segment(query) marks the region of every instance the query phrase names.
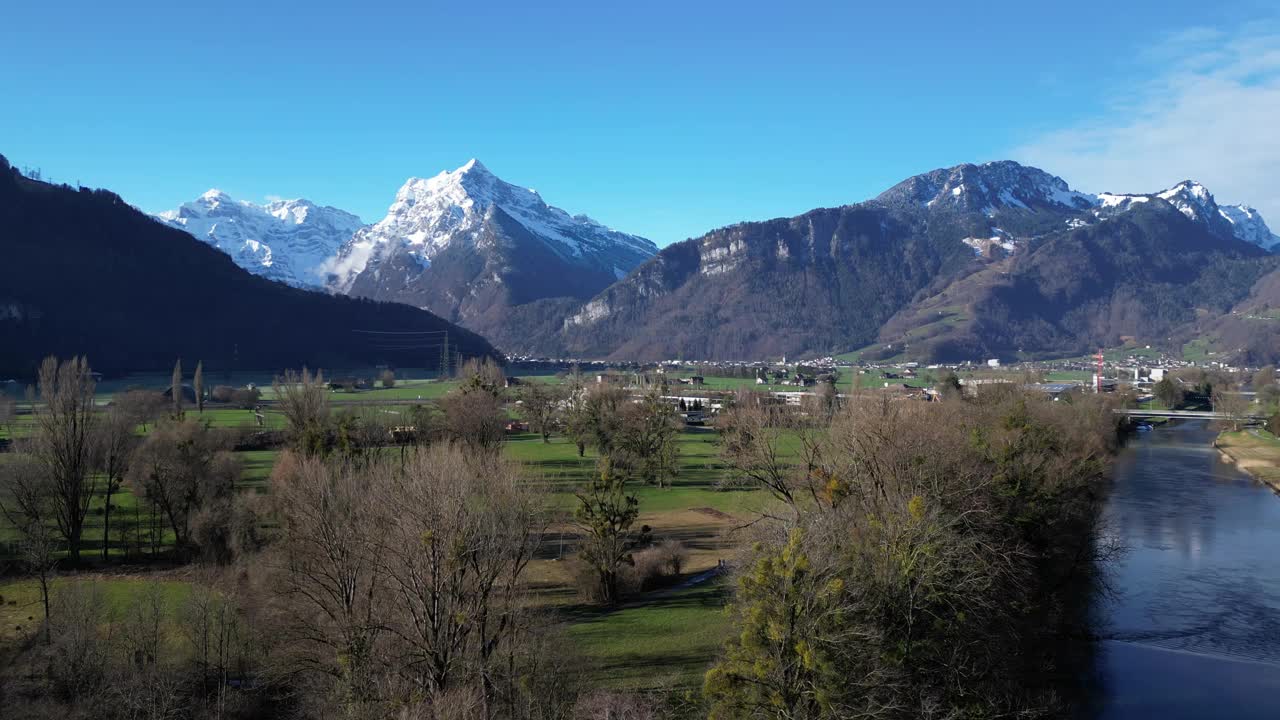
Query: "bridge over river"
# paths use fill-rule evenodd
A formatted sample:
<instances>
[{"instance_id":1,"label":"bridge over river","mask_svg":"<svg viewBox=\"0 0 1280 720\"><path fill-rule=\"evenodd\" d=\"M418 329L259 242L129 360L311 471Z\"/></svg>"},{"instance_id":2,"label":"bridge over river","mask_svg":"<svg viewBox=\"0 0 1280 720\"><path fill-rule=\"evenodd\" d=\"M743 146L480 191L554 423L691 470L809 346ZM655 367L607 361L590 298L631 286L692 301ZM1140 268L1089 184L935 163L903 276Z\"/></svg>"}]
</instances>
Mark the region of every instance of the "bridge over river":
<instances>
[{"instance_id":1,"label":"bridge over river","mask_svg":"<svg viewBox=\"0 0 1280 720\"><path fill-rule=\"evenodd\" d=\"M1268 416L1249 413L1234 415L1227 413L1211 411L1167 410L1145 409L1115 409L1113 413L1135 418L1174 418L1197 419L1248 420L1265 421Z\"/></svg>"}]
</instances>

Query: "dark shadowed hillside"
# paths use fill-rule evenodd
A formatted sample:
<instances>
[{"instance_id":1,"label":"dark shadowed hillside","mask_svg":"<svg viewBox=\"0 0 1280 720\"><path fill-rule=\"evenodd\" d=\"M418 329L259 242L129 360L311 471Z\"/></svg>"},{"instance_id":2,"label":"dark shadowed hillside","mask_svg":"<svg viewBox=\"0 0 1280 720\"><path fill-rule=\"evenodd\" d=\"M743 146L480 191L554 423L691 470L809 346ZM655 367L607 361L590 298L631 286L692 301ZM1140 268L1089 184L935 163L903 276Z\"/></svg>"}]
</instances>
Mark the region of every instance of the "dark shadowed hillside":
<instances>
[{"instance_id":1,"label":"dark shadowed hillside","mask_svg":"<svg viewBox=\"0 0 1280 720\"><path fill-rule=\"evenodd\" d=\"M28 374L43 355L87 354L95 368L106 371L167 368L180 356L212 367L270 369L294 366L332 367L381 363L434 367L440 360L439 335L373 335L363 331L393 331L397 333L447 332L451 349L469 356L495 354L487 340L413 307L303 291L257 277L237 267L229 256L132 208L111 192L56 186L23 178L0 156L0 285L0 374Z\"/></svg>"}]
</instances>

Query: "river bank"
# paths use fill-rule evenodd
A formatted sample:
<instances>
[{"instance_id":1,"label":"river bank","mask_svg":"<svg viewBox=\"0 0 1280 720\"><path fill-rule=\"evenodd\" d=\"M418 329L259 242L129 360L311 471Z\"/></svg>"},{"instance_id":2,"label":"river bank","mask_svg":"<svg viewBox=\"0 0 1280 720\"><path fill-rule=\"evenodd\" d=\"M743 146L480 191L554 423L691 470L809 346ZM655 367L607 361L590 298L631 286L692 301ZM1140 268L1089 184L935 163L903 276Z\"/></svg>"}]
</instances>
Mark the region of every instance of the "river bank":
<instances>
[{"instance_id":1,"label":"river bank","mask_svg":"<svg viewBox=\"0 0 1280 720\"><path fill-rule=\"evenodd\" d=\"M1239 469L1276 492L1280 492L1280 440L1262 430L1249 429L1241 431L1220 433L1214 442L1214 447L1220 451L1224 461L1233 464Z\"/></svg>"}]
</instances>

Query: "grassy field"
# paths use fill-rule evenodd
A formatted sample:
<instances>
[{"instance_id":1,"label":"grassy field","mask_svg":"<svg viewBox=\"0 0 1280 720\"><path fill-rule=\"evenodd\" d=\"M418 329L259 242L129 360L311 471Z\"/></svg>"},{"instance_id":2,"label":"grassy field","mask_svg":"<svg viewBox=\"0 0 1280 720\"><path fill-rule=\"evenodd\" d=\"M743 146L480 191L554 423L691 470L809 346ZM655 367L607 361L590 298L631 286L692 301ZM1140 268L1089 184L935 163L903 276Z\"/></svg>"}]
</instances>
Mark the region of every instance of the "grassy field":
<instances>
[{"instance_id":1,"label":"grassy field","mask_svg":"<svg viewBox=\"0 0 1280 720\"><path fill-rule=\"evenodd\" d=\"M1208 361L1211 356L1215 354L1209 341L1203 338L1199 338L1185 344L1182 349L1182 355L1184 360L1189 362L1202 363Z\"/></svg>"},{"instance_id":2,"label":"grassy field","mask_svg":"<svg viewBox=\"0 0 1280 720\"><path fill-rule=\"evenodd\" d=\"M659 591L632 598L624 607L608 611L584 606L573 590L574 528L569 518L576 501L574 494L597 470L598 456L590 449L580 458L572 441L557 435L547 444L535 433L509 436L502 453L526 466L531 479L547 488L549 505L560 517L550 530L558 545L530 567L530 582L540 605L558 609L569 622L570 633L588 659L593 681L608 687L635 688L674 685L694 687L719 648L728 628L723 608L727 592L721 580L674 591ZM685 578L715 567L741 543L737 531L771 500L764 491L717 488L730 472L721 460L715 430L691 427L679 435L679 472L668 487L635 486L631 489L639 500L639 525L648 525L655 541L678 540L686 547ZM160 542L172 546L173 538L162 520L151 517L149 504L125 490L113 496L112 528L128 527L130 538L122 544L113 528L108 554L118 561L129 549L131 561L145 563L150 558L151 532L155 528ZM32 605L35 589L29 581L0 582L0 621L10 633L27 634L38 620L39 608ZM439 398L458 383L410 379L388 388L331 396L337 412L345 399L396 401ZM238 489L259 494L268 492L268 478L279 457L279 450L237 452L244 469ZM188 413L216 427L258 427L252 411L219 407ZM114 606L125 607L142 586L140 577L114 576L98 572ZM103 499L98 496L92 504L85 534L85 556L95 560L100 557ZM759 389L752 379L709 377L703 390ZM182 578L169 571L159 573L176 609L186 587ZM284 427L283 416L269 409L265 414L267 428ZM525 382L559 382L554 375L522 377ZM0 526L0 544L17 539L14 531ZM361 412L380 410L376 404L359 408ZM380 409L403 413L402 405ZM841 386L852 381L847 370Z\"/></svg>"},{"instance_id":3,"label":"grassy field","mask_svg":"<svg viewBox=\"0 0 1280 720\"><path fill-rule=\"evenodd\" d=\"M710 430L687 430L680 435L680 471L668 487L636 486L634 491L639 500L642 512L661 512L703 507L729 513L751 513L763 499L763 494L752 491L722 491L714 488L727 471L719 459L715 433ZM543 479L552 495L552 505L567 510L574 502L574 491L586 484L596 469L599 456L589 448L584 457L578 457L576 445L563 437L553 437L550 443L544 443L537 434L524 434L512 437L504 446L504 454L525 464L534 476Z\"/></svg>"},{"instance_id":4,"label":"grassy field","mask_svg":"<svg viewBox=\"0 0 1280 720\"><path fill-rule=\"evenodd\" d=\"M609 612L584 612L574 620L570 633L587 659L589 681L592 685L618 689L642 689L660 686L693 688L699 685L711 659L716 655L731 629L723 606L728 597L723 582L714 581L699 586L662 593L638 603Z\"/></svg>"},{"instance_id":5,"label":"grassy field","mask_svg":"<svg viewBox=\"0 0 1280 720\"><path fill-rule=\"evenodd\" d=\"M144 587L153 586L159 588L171 624L175 624L182 605L190 595L191 585L185 578L170 573L141 576L98 574L86 577L86 581L96 583L102 594L107 615L111 618L121 618L131 609ZM0 643L17 640L38 631L43 613L38 583L34 580L14 580L0 583ZM56 593L73 579L64 577L54 579L52 592Z\"/></svg>"},{"instance_id":6,"label":"grassy field","mask_svg":"<svg viewBox=\"0 0 1280 720\"><path fill-rule=\"evenodd\" d=\"M718 581L674 591L658 591L635 597L621 608L606 610L584 606L572 589L574 529L568 519L575 502L574 493L596 470L597 456L591 451L578 458L576 445L560 436L545 444L537 434L514 435L504 444L503 453L529 467L530 476L547 487L550 506L561 512L559 524L549 529L554 536L563 538L529 568L531 585L540 606L559 609L569 624L569 633L589 663L592 684L630 689L667 686L694 688L718 651L729 626L723 611L726 594L723 583ZM680 472L667 489L639 485L633 489L641 504L637 525L648 525L655 541L678 540L686 546L685 578L712 568L729 557L740 540L735 533L770 498L759 490L715 490L727 471L719 457L715 431L692 428L680 435ZM30 580L0 582L0 622L5 630L0 641L28 635L37 628L41 614L36 587ZM151 517L148 507L127 491L114 495L113 527L130 526L133 561L147 561L150 545L145 533L164 524ZM245 492L267 493L267 479L280 454L277 450L238 452L245 469L238 487ZM113 609L123 612L151 573L126 578L92 571L103 584ZM102 532L102 498L94 499L85 533L87 558L98 559ZM161 573L170 611L177 613L188 586L171 572ZM211 415L215 425L238 425L248 411L224 411ZM113 534L109 555L119 560L126 551ZM11 530L0 529L0 542L17 539ZM161 529L163 542L172 545L172 533Z\"/></svg>"}]
</instances>

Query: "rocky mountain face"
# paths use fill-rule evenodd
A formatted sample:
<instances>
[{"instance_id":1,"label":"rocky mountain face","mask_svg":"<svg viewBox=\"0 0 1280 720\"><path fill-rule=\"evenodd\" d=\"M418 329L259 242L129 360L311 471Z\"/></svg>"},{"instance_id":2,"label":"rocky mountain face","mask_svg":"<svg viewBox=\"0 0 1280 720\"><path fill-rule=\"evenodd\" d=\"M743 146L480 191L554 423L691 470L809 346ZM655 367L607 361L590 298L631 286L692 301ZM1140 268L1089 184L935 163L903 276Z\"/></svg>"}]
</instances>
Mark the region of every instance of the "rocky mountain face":
<instances>
[{"instance_id":1,"label":"rocky mountain face","mask_svg":"<svg viewBox=\"0 0 1280 720\"><path fill-rule=\"evenodd\" d=\"M468 356L497 355L492 346L478 335L416 308L303 290L258 277L237 266L228 255L133 208L111 192L58 186L25 178L0 157L0 249L7 261L0 264L0 377L29 377L44 355L86 355L96 370L107 371L166 370L179 357L191 365L202 360L208 372L243 369L278 370L303 367L341 369L379 364L433 366L440 358L439 347L447 334L451 350Z\"/></svg>"},{"instance_id":2,"label":"rocky mountain face","mask_svg":"<svg viewBox=\"0 0 1280 720\"><path fill-rule=\"evenodd\" d=\"M264 205L235 200L215 188L174 210L159 213L155 216L164 223L183 230L227 254L241 267L258 275L299 287L321 288L325 281L325 266L339 250L364 224L358 217L345 211L299 199L274 201Z\"/></svg>"},{"instance_id":3,"label":"rocky mountain face","mask_svg":"<svg viewBox=\"0 0 1280 720\"><path fill-rule=\"evenodd\" d=\"M536 191L515 186L496 177L474 159L453 172L443 172L429 179L412 178L401 187L385 219L354 234L327 266L330 288L338 292L422 307L478 331L505 348L514 348L530 333L530 318L536 322L543 314L532 307L562 307L590 298L655 254L658 248L646 239L612 230L583 215L574 216L546 204Z\"/></svg>"},{"instance_id":4,"label":"rocky mountain face","mask_svg":"<svg viewBox=\"0 0 1280 720\"><path fill-rule=\"evenodd\" d=\"M676 357L727 359L832 354L865 347L864 356L952 360L1073 354L1132 337L1163 339L1207 313L1222 313L1248 295L1250 287L1278 262L1264 252L1270 232L1255 211L1238 206L1219 206L1205 188L1189 181L1150 195L1090 195L1039 169L1006 161L936 170L905 180L871 201L835 209L816 210L794 218L739 224L666 248L627 277L567 314L558 333L526 341L550 354L637 359Z\"/></svg>"}]
</instances>

